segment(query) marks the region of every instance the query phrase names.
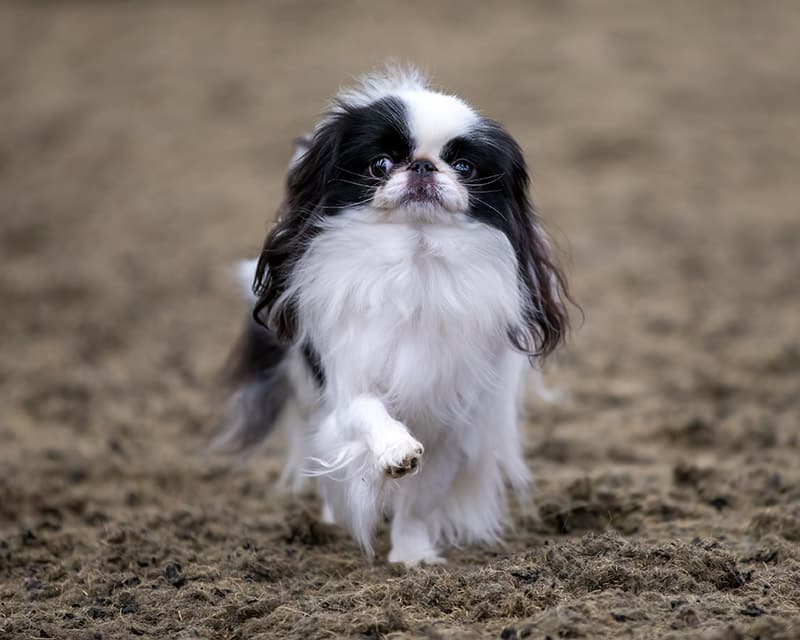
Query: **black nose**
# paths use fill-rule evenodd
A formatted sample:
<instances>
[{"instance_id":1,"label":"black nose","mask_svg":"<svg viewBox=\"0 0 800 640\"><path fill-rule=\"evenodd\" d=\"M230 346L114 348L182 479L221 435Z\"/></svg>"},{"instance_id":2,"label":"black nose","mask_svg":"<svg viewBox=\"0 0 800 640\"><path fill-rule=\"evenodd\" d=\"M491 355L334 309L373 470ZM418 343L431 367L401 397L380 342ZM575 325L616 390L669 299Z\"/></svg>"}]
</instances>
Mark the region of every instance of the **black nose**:
<instances>
[{"instance_id":1,"label":"black nose","mask_svg":"<svg viewBox=\"0 0 800 640\"><path fill-rule=\"evenodd\" d=\"M430 173L437 171L436 166L431 162L427 160L415 160L408 166L408 170L413 171L417 173L422 176L424 176Z\"/></svg>"}]
</instances>

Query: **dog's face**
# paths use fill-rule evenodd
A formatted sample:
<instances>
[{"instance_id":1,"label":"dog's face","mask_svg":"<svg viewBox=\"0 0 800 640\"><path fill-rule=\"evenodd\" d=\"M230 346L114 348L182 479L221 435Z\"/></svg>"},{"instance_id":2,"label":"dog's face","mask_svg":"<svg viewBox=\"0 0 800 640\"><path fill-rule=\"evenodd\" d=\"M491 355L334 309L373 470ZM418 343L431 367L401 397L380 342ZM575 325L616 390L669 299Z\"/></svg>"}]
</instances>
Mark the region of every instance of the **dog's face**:
<instances>
[{"instance_id":1,"label":"dog's face","mask_svg":"<svg viewBox=\"0 0 800 640\"><path fill-rule=\"evenodd\" d=\"M352 104L341 100L316 130L307 150L299 158L290 178L290 191L311 199L321 215L336 215L342 211L364 210L387 221L451 222L454 214L465 214L508 231L506 210L517 195L515 189L528 178L523 156L515 142L497 123L483 118L459 98L422 88L405 89L364 104ZM316 193L307 187L316 185Z\"/></svg>"},{"instance_id":2,"label":"dog's face","mask_svg":"<svg viewBox=\"0 0 800 640\"><path fill-rule=\"evenodd\" d=\"M422 79L415 75L367 78L357 89L340 94L309 140L306 149L293 160L288 179L286 200L277 224L266 240L255 283L260 299L257 311L267 308L278 333L291 338L293 327L291 305L272 308L285 291L292 269L314 235L324 231L326 220L345 214L371 222L444 225L480 222L500 230L508 239L519 266L520 285L530 303L523 313L527 326L509 328L513 343L530 354L547 353L562 340L566 327L566 314L561 299L565 282L551 258L549 245L528 197L528 168L519 146L501 125L480 115L461 99L430 89Z\"/></svg>"},{"instance_id":3,"label":"dog's face","mask_svg":"<svg viewBox=\"0 0 800 640\"><path fill-rule=\"evenodd\" d=\"M478 175L474 161L460 155L459 141L466 140L480 120L470 108L457 98L427 91L406 91L399 95L383 98L369 105L346 111L337 122L340 154L339 174L334 180L349 180L350 189L336 189L342 204L371 207L383 211L389 217L394 213L400 217L446 218L446 214L464 212L469 204L468 186Z\"/></svg>"}]
</instances>

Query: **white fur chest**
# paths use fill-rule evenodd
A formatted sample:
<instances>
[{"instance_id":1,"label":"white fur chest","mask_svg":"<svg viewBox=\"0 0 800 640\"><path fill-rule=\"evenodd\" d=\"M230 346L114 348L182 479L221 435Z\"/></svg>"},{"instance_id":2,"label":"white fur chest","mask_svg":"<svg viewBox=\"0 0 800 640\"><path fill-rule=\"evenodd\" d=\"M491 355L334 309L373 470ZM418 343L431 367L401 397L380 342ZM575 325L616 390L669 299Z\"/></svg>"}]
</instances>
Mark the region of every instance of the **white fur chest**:
<instances>
[{"instance_id":1,"label":"white fur chest","mask_svg":"<svg viewBox=\"0 0 800 640\"><path fill-rule=\"evenodd\" d=\"M519 296L516 259L506 237L499 231L464 218L452 224L415 226L392 223L364 222L347 213L334 219L312 242L297 270L290 289L296 297L301 330L318 349L326 373L328 398L337 402L360 393L376 393L395 413L397 419L431 423L449 423L464 414L496 380L496 368L507 348L507 329L518 322Z\"/></svg>"}]
</instances>

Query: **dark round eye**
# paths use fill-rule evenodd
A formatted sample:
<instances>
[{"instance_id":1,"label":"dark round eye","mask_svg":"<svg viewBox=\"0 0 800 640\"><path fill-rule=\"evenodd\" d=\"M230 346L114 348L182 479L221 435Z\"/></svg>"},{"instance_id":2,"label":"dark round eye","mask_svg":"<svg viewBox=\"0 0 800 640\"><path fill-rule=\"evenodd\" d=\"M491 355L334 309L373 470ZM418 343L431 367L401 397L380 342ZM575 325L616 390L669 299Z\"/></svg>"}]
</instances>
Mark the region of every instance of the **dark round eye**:
<instances>
[{"instance_id":1,"label":"dark round eye","mask_svg":"<svg viewBox=\"0 0 800 640\"><path fill-rule=\"evenodd\" d=\"M372 160L369 166L370 175L375 178L384 178L389 174L394 165L394 164L390 157L386 155L382 155Z\"/></svg>"},{"instance_id":2,"label":"dark round eye","mask_svg":"<svg viewBox=\"0 0 800 640\"><path fill-rule=\"evenodd\" d=\"M452 163L453 169L463 178L470 178L474 177L476 173L476 169L474 165L468 161L464 159L458 159Z\"/></svg>"}]
</instances>

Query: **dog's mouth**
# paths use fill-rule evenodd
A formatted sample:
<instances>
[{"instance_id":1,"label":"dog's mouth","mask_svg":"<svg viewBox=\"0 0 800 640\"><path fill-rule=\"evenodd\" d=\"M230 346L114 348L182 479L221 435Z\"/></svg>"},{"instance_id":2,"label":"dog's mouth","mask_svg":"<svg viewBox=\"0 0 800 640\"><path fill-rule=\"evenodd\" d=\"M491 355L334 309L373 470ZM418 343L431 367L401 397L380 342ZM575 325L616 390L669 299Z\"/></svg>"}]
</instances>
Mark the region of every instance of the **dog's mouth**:
<instances>
[{"instance_id":1,"label":"dog's mouth","mask_svg":"<svg viewBox=\"0 0 800 640\"><path fill-rule=\"evenodd\" d=\"M390 210L402 209L415 218L421 216L427 218L439 212L446 212L453 213L465 210L468 204L466 189L461 189L446 176L434 175L419 176L410 172L402 172L377 189L372 204L375 208Z\"/></svg>"},{"instance_id":2,"label":"dog's mouth","mask_svg":"<svg viewBox=\"0 0 800 640\"><path fill-rule=\"evenodd\" d=\"M443 203L442 195L437 185L430 183L417 183L409 186L405 192L402 200L402 204L408 206L414 206L425 205L442 207Z\"/></svg>"}]
</instances>

